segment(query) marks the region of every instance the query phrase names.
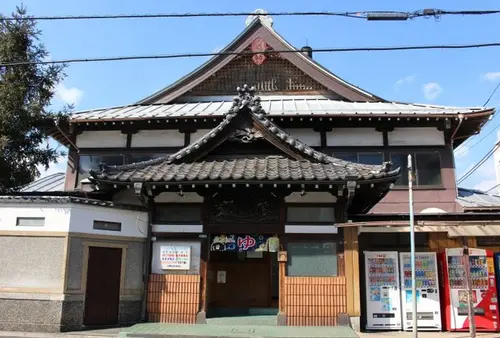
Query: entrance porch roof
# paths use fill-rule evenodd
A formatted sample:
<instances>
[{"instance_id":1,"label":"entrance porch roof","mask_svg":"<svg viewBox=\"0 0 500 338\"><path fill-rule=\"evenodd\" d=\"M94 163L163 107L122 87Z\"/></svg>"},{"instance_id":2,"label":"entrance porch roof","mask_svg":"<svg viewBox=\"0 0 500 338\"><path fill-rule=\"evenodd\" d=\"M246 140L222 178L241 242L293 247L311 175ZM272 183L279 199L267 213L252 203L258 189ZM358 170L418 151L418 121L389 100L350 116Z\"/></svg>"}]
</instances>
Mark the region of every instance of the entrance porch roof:
<instances>
[{"instance_id":1,"label":"entrance porch roof","mask_svg":"<svg viewBox=\"0 0 500 338\"><path fill-rule=\"evenodd\" d=\"M262 107L260 98L254 96L253 90L246 85L242 88L238 88L239 96L234 99L233 104L220 124L194 143L167 157L158 159L121 166L113 166L101 165L100 170L91 172L90 180L96 183L191 183L213 183L241 181L263 182L312 183L321 182L330 184L335 183L342 184L346 181L366 182L379 181L397 181L399 169L391 169L391 163L387 162L380 165L367 165L350 162L335 158L316 150L284 131L267 118L267 113ZM248 155L241 155L241 149L252 150ZM229 146L229 151L219 151L224 145ZM260 147L265 150L261 152L257 151ZM269 146L274 149L269 154Z\"/></svg>"}]
</instances>

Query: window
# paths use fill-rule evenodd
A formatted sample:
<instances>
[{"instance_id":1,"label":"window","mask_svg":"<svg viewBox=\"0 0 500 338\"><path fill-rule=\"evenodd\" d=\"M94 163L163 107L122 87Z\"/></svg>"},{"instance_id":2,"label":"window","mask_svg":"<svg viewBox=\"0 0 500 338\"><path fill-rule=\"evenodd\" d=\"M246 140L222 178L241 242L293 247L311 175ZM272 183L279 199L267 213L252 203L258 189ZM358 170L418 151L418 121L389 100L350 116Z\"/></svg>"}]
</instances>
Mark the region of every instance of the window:
<instances>
[{"instance_id":1,"label":"window","mask_svg":"<svg viewBox=\"0 0 500 338\"><path fill-rule=\"evenodd\" d=\"M80 181L89 176L89 171L93 169L98 169L98 165L101 163L104 163L108 165L124 165L124 159L123 155L82 155L79 157L78 178L79 183Z\"/></svg>"},{"instance_id":2,"label":"window","mask_svg":"<svg viewBox=\"0 0 500 338\"><path fill-rule=\"evenodd\" d=\"M135 163L140 162L147 161L159 158L165 157L169 154L163 153L156 153L152 154L148 153L149 154L134 154L130 155L130 163Z\"/></svg>"},{"instance_id":3,"label":"window","mask_svg":"<svg viewBox=\"0 0 500 338\"><path fill-rule=\"evenodd\" d=\"M332 225L335 221L335 212L333 207L325 207L303 206L287 206L286 213L286 224L327 224Z\"/></svg>"},{"instance_id":4,"label":"window","mask_svg":"<svg viewBox=\"0 0 500 338\"><path fill-rule=\"evenodd\" d=\"M16 222L16 226L39 226L43 227L45 222L45 218L43 217L17 217Z\"/></svg>"},{"instance_id":5,"label":"window","mask_svg":"<svg viewBox=\"0 0 500 338\"><path fill-rule=\"evenodd\" d=\"M159 224L188 224L193 225L202 223L201 216L201 204L189 204L173 203L160 205L162 204L156 206L154 221Z\"/></svg>"},{"instance_id":6,"label":"window","mask_svg":"<svg viewBox=\"0 0 500 338\"><path fill-rule=\"evenodd\" d=\"M370 152L366 153L334 153L334 157L342 159L351 162L364 164L371 165L380 165L383 163L384 159L383 153L377 152Z\"/></svg>"},{"instance_id":7,"label":"window","mask_svg":"<svg viewBox=\"0 0 500 338\"><path fill-rule=\"evenodd\" d=\"M287 276L337 276L337 243L333 241L316 241L314 242L290 242L287 246L288 255L287 268Z\"/></svg>"},{"instance_id":8,"label":"window","mask_svg":"<svg viewBox=\"0 0 500 338\"><path fill-rule=\"evenodd\" d=\"M437 186L442 184L441 177L441 166L439 152L417 152L415 153L411 153L413 162L412 164L415 178L414 179L414 184L418 186ZM396 183L396 185L403 186L408 186L408 174L407 161L408 153L391 153L391 160L394 168L401 167L401 175L399 179Z\"/></svg>"},{"instance_id":9,"label":"window","mask_svg":"<svg viewBox=\"0 0 500 338\"><path fill-rule=\"evenodd\" d=\"M93 227L93 229L100 230L119 231L121 231L121 228L122 224L118 222L111 222L94 220Z\"/></svg>"}]
</instances>

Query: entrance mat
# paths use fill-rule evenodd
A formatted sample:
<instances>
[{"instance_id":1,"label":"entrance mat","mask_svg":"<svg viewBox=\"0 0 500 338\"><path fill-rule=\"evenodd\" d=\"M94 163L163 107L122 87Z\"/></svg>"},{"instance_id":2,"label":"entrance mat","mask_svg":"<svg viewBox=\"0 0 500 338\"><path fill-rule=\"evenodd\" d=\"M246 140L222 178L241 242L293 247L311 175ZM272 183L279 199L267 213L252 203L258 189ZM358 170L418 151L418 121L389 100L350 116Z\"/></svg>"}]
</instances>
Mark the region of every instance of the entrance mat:
<instances>
[{"instance_id":1,"label":"entrance mat","mask_svg":"<svg viewBox=\"0 0 500 338\"><path fill-rule=\"evenodd\" d=\"M195 324L176 324L154 323L146 323L144 324L138 324L124 330L120 333L120 337L163 338L177 338L181 337L194 338L211 338L215 337L224 338L273 338L275 337L286 338L358 338L358 336L351 328L343 326L329 327L309 327L275 326L235 325L217 325Z\"/></svg>"}]
</instances>

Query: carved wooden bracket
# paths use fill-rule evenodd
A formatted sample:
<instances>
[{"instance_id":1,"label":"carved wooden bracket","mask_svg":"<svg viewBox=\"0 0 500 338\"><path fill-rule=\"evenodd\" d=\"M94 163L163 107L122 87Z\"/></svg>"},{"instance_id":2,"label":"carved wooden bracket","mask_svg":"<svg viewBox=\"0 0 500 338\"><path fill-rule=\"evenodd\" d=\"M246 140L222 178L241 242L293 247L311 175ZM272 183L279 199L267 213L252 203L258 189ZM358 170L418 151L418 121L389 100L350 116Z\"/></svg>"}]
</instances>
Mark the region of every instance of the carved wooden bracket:
<instances>
[{"instance_id":1,"label":"carved wooden bracket","mask_svg":"<svg viewBox=\"0 0 500 338\"><path fill-rule=\"evenodd\" d=\"M278 256L278 262L283 262L281 263L287 262L288 257L287 252L288 251L279 251Z\"/></svg>"}]
</instances>

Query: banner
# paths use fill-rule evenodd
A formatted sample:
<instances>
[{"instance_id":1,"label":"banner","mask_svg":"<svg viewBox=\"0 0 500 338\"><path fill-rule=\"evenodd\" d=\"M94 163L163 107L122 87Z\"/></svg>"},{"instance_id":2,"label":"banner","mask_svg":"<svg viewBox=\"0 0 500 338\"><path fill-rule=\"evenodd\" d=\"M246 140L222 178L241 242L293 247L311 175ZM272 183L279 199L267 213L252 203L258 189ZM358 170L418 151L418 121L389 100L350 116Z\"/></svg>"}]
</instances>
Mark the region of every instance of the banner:
<instances>
[{"instance_id":1,"label":"banner","mask_svg":"<svg viewBox=\"0 0 500 338\"><path fill-rule=\"evenodd\" d=\"M266 235L231 235L221 234L213 238L211 245L211 251L239 252L250 251L266 251L275 252L279 251L279 239L277 235L272 236Z\"/></svg>"}]
</instances>

